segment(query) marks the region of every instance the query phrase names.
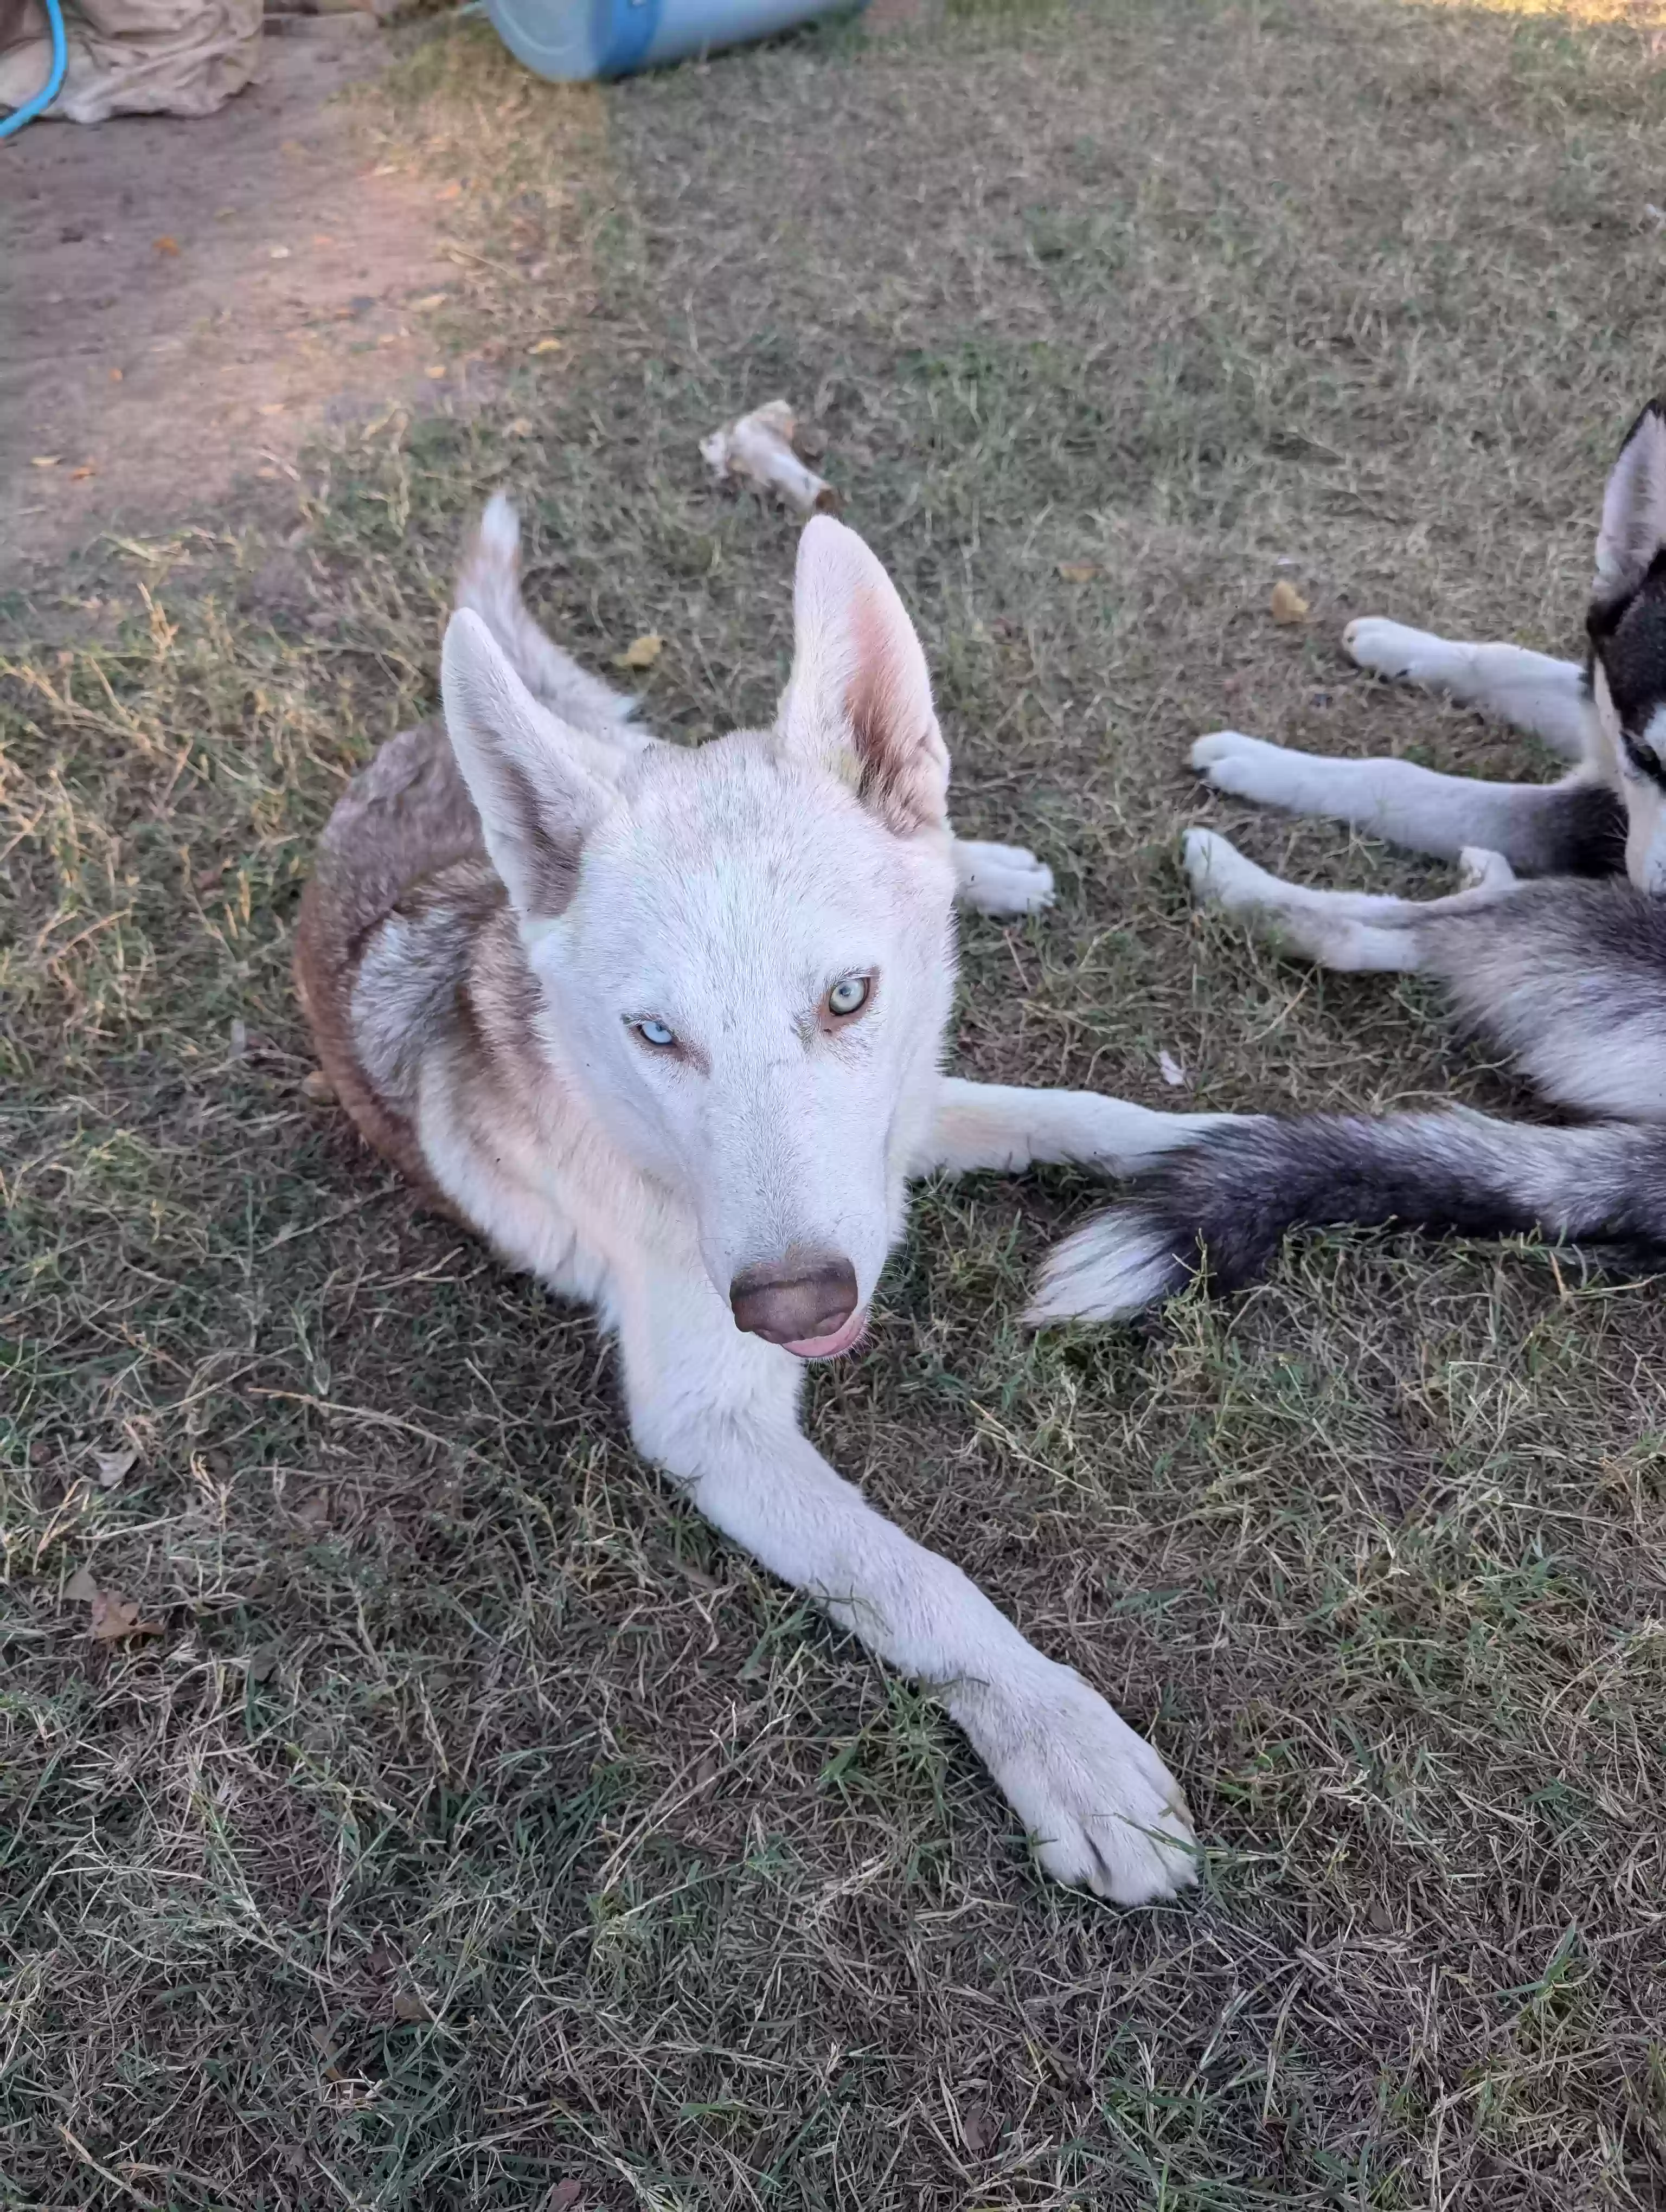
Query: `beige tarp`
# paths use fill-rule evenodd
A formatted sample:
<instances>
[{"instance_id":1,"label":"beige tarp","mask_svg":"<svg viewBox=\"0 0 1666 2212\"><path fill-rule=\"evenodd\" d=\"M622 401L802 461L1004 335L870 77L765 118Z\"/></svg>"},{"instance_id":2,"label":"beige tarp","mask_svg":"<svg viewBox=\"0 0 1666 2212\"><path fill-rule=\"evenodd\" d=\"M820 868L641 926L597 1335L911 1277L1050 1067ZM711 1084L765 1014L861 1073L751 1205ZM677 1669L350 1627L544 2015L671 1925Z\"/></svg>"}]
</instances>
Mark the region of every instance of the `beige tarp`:
<instances>
[{"instance_id":1,"label":"beige tarp","mask_svg":"<svg viewBox=\"0 0 1666 2212\"><path fill-rule=\"evenodd\" d=\"M196 117L211 113L255 77L260 51L263 0L63 0L69 56L64 86L46 116L91 124L119 112L164 112ZM39 91L49 72L51 48L41 0L28 0L21 9L0 4L0 110L21 106Z\"/></svg>"}]
</instances>

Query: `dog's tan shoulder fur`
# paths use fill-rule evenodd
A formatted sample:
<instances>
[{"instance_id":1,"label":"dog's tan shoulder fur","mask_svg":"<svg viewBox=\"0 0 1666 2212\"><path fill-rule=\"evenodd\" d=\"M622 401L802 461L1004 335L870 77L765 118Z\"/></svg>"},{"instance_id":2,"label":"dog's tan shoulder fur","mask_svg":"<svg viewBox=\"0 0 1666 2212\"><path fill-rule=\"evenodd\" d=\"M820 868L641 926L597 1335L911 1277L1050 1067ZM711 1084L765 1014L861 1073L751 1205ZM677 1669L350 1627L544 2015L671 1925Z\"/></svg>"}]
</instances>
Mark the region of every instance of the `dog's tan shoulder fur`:
<instances>
[{"instance_id":1,"label":"dog's tan shoulder fur","mask_svg":"<svg viewBox=\"0 0 1666 2212\"><path fill-rule=\"evenodd\" d=\"M437 716L391 739L349 785L329 819L301 904L295 954L295 981L325 1075L365 1139L421 1187L434 1194L412 1122L403 1105L366 1066L352 1001L367 953L386 922L398 915L419 922L442 908L461 918L502 908L503 890L485 854L477 815L459 774L442 720Z\"/></svg>"}]
</instances>

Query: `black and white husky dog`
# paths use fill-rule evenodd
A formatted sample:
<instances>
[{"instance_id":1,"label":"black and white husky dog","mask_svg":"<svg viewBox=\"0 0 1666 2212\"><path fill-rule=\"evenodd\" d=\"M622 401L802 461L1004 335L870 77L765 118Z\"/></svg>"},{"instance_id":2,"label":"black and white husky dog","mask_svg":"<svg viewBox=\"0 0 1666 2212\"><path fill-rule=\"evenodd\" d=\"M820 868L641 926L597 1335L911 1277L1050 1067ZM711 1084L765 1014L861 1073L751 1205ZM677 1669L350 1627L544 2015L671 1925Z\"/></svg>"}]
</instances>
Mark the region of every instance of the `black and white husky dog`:
<instances>
[{"instance_id":1,"label":"black and white husky dog","mask_svg":"<svg viewBox=\"0 0 1666 2212\"><path fill-rule=\"evenodd\" d=\"M1260 1273L1293 1226L1395 1224L1483 1235L1536 1231L1659 1256L1666 1253L1666 401L1656 399L1631 428L1606 489L1583 666L1502 644L1456 643L1373 617L1352 623L1344 641L1355 661L1505 719L1576 765L1551 786L1493 784L1433 773L1403 760L1316 757L1226 731L1198 740L1191 762L1214 789L1304 814L1322 816L1461 865L1463 889L1432 902L1304 888L1268 874L1213 831L1189 831L1184 857L1195 890L1297 954L1336 970L1418 971L1441 978L1465 1019L1502 1050L1547 1099L1582 1118L1575 1126L1527 1125L1462 1109L1371 1117L1331 1115L1232 1118L1201 1133L1140 1178L1130 1198L1092 1220L1051 1255L1032 1312L1036 1321L1122 1316L1177 1290L1202 1265L1214 1286L1231 1290Z\"/></svg>"}]
</instances>

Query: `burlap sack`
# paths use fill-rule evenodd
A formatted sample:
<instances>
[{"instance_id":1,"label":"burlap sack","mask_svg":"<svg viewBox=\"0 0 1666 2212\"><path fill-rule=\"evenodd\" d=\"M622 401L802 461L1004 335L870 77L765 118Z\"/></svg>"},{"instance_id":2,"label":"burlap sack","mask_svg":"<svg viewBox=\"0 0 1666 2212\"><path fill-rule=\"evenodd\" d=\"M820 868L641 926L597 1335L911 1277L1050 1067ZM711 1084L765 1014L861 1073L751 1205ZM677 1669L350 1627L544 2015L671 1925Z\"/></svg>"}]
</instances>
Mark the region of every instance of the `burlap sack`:
<instances>
[{"instance_id":1,"label":"burlap sack","mask_svg":"<svg viewBox=\"0 0 1666 2212\"><path fill-rule=\"evenodd\" d=\"M210 114L252 81L257 72L261 41L262 0L64 0L69 61L64 88L46 116L92 124L118 112L164 112L196 117ZM41 88L50 70L51 49L45 10L40 0L27 0L21 8L0 6L0 110L21 106Z\"/></svg>"}]
</instances>

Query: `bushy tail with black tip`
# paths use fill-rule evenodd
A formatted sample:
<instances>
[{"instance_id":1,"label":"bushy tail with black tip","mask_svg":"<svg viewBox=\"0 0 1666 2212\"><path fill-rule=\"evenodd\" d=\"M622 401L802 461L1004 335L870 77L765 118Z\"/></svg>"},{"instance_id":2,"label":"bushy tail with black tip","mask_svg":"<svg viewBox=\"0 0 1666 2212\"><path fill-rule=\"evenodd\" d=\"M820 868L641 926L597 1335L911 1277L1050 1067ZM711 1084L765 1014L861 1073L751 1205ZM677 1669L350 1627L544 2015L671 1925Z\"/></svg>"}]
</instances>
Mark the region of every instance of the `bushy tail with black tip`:
<instances>
[{"instance_id":1,"label":"bushy tail with black tip","mask_svg":"<svg viewBox=\"0 0 1666 2212\"><path fill-rule=\"evenodd\" d=\"M647 733L628 731L635 702L583 670L549 638L526 606L521 590L519 517L509 500L500 492L489 501L459 565L454 605L477 614L533 696L561 720L587 732L618 738L637 736L643 745L649 742Z\"/></svg>"},{"instance_id":2,"label":"bushy tail with black tip","mask_svg":"<svg viewBox=\"0 0 1666 2212\"><path fill-rule=\"evenodd\" d=\"M1287 1232L1300 1226L1389 1225L1483 1237L1530 1232L1624 1248L1639 1255L1666 1257L1666 1131L1614 1122L1568 1129L1516 1123L1463 1110L1372 1118L1344 1116L1260 1117L1226 1126L1168 1157L1137 1183L1132 1197L1097 1217L1055 1250L1045 1266L1029 1316L1036 1325L1072 1318L1106 1321L1125 1317L1183 1288L1201 1270L1218 1291L1237 1289L1266 1271Z\"/></svg>"}]
</instances>

